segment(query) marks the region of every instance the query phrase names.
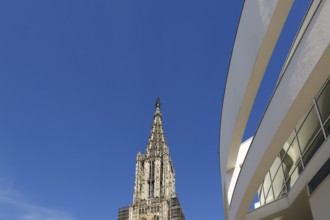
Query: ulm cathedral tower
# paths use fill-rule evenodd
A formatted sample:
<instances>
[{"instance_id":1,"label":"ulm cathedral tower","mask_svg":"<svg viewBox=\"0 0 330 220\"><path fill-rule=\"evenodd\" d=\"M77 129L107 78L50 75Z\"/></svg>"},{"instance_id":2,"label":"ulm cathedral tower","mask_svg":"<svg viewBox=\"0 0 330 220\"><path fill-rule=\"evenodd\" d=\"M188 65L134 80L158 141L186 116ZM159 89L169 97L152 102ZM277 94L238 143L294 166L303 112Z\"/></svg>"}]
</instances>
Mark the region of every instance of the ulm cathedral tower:
<instances>
[{"instance_id":1,"label":"ulm cathedral tower","mask_svg":"<svg viewBox=\"0 0 330 220\"><path fill-rule=\"evenodd\" d=\"M160 110L160 100L156 99L156 107L153 119L153 123L145 155L138 152L136 160L135 182L134 187L133 204L127 207L119 208L118 215L118 220L184 220L185 218L175 190L175 173L169 153L169 149L166 143L162 123L162 116Z\"/></svg>"}]
</instances>

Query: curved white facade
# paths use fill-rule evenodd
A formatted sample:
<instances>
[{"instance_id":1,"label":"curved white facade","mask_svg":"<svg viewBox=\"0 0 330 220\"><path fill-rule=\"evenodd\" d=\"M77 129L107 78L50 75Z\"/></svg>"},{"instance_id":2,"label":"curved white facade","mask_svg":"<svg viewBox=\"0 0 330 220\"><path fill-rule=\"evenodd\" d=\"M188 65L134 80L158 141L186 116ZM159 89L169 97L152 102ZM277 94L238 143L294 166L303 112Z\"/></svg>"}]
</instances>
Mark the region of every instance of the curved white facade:
<instances>
[{"instance_id":1,"label":"curved white facade","mask_svg":"<svg viewBox=\"0 0 330 220\"><path fill-rule=\"evenodd\" d=\"M221 119L220 146L220 158L223 200L225 205L226 219L300 219L302 214L304 219L323 219L318 216L330 215L330 211L323 209L324 215L315 209L320 201L330 203L330 198L316 191L330 192L330 186L325 185L328 180L320 180L320 175L327 171L327 166L330 155L329 129L330 101L330 85L328 81L330 73L330 1L313 1L308 11L290 52L275 90L254 137L241 144L243 135L257 92L278 38L294 1L285 0L271 1L258 0L254 1L245 1L243 8L232 55L227 79ZM256 209L248 211L252 202L256 203ZM316 190L311 193L311 185L317 182ZM257 193L259 200L253 201Z\"/></svg>"}]
</instances>

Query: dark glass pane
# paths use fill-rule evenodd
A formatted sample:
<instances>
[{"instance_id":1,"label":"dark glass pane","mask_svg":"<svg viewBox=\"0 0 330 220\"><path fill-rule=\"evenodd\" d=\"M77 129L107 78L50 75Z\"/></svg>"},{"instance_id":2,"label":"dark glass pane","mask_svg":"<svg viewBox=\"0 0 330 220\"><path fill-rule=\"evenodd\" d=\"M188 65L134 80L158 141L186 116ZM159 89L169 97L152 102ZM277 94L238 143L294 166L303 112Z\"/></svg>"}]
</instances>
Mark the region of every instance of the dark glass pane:
<instances>
[{"instance_id":1,"label":"dark glass pane","mask_svg":"<svg viewBox=\"0 0 330 220\"><path fill-rule=\"evenodd\" d=\"M330 173L330 159L328 159L328 160L320 169L315 175L309 183L309 185L308 183L309 188L311 194L322 182Z\"/></svg>"},{"instance_id":2,"label":"dark glass pane","mask_svg":"<svg viewBox=\"0 0 330 220\"><path fill-rule=\"evenodd\" d=\"M330 134L330 119L329 119L324 126L325 132L326 132L326 136L329 136Z\"/></svg>"},{"instance_id":3,"label":"dark glass pane","mask_svg":"<svg viewBox=\"0 0 330 220\"><path fill-rule=\"evenodd\" d=\"M301 161L299 161L297 165L299 175L301 172L302 174L302 172L304 168Z\"/></svg>"},{"instance_id":4,"label":"dark glass pane","mask_svg":"<svg viewBox=\"0 0 330 220\"><path fill-rule=\"evenodd\" d=\"M305 166L306 166L315 153L317 151L324 141L325 140L324 137L323 132L322 134L321 129L318 134L311 144L310 145L306 151L303 156L303 161Z\"/></svg>"},{"instance_id":5,"label":"dark glass pane","mask_svg":"<svg viewBox=\"0 0 330 220\"><path fill-rule=\"evenodd\" d=\"M329 116L330 114L330 85L329 81L320 95L317 100L317 103L319 110L323 123L324 123Z\"/></svg>"},{"instance_id":6,"label":"dark glass pane","mask_svg":"<svg viewBox=\"0 0 330 220\"><path fill-rule=\"evenodd\" d=\"M320 125L315 108L314 106L309 113L299 129L297 134L300 147L302 152L304 152L307 146L308 146L315 136L320 129Z\"/></svg>"}]
</instances>

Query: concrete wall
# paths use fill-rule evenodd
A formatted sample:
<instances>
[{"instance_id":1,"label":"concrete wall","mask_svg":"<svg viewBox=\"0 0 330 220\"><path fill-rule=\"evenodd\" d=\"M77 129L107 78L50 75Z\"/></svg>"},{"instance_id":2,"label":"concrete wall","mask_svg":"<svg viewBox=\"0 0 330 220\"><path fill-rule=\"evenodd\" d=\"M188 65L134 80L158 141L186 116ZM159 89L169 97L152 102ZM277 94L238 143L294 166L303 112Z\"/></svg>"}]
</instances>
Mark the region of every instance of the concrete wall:
<instances>
[{"instance_id":1,"label":"concrete wall","mask_svg":"<svg viewBox=\"0 0 330 220\"><path fill-rule=\"evenodd\" d=\"M313 217L314 220L324 220L329 218L330 214L329 203L330 205L330 176L328 176L315 191L314 191L309 200L312 211Z\"/></svg>"}]
</instances>

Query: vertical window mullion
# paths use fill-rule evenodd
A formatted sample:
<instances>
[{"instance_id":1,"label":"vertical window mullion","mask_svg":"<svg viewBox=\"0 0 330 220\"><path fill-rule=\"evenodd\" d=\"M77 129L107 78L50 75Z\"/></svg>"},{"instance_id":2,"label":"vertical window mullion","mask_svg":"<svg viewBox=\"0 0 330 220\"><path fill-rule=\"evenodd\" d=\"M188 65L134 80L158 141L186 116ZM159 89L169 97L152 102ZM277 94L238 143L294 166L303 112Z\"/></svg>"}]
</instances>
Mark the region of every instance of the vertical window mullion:
<instances>
[{"instance_id":1,"label":"vertical window mullion","mask_svg":"<svg viewBox=\"0 0 330 220\"><path fill-rule=\"evenodd\" d=\"M283 167L283 160L281 160L281 168L283 173L284 179L284 181L285 193L288 194L287 183L286 178L287 180L286 176L285 171ZM288 175L289 177L289 174Z\"/></svg>"},{"instance_id":2,"label":"vertical window mullion","mask_svg":"<svg viewBox=\"0 0 330 220\"><path fill-rule=\"evenodd\" d=\"M269 170L269 174L271 181L271 186L270 184L272 194L273 196L273 200L275 200L275 196L273 186L273 180L274 180L272 176L270 171Z\"/></svg>"},{"instance_id":3,"label":"vertical window mullion","mask_svg":"<svg viewBox=\"0 0 330 220\"><path fill-rule=\"evenodd\" d=\"M325 139L327 138L327 137L322 121L318 106L316 102L316 100L314 97L313 101L317 115L320 125L322 131Z\"/></svg>"},{"instance_id":4,"label":"vertical window mullion","mask_svg":"<svg viewBox=\"0 0 330 220\"><path fill-rule=\"evenodd\" d=\"M298 146L299 152L299 157L302 165L303 171L305 167L305 165L302 158L302 153L301 148L298 137L296 128L295 127L294 131ZM295 164L294 164L295 166L297 165Z\"/></svg>"}]
</instances>

